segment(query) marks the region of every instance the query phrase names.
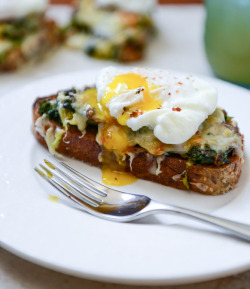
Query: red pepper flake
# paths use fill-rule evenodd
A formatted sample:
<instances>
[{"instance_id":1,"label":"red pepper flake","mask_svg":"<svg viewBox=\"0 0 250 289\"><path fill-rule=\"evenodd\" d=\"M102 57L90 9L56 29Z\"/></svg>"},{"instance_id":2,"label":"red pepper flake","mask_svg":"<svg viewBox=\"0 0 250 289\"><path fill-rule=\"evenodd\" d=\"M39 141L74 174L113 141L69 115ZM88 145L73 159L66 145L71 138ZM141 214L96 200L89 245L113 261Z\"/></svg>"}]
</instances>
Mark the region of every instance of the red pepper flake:
<instances>
[{"instance_id":1,"label":"red pepper flake","mask_svg":"<svg viewBox=\"0 0 250 289\"><path fill-rule=\"evenodd\" d=\"M195 134L195 135L199 135L199 131L197 130Z\"/></svg>"},{"instance_id":2,"label":"red pepper flake","mask_svg":"<svg viewBox=\"0 0 250 289\"><path fill-rule=\"evenodd\" d=\"M183 85L183 83L182 82L178 82L179 85Z\"/></svg>"},{"instance_id":3,"label":"red pepper flake","mask_svg":"<svg viewBox=\"0 0 250 289\"><path fill-rule=\"evenodd\" d=\"M130 119L132 117L136 117L143 114L143 112L139 110L140 111L137 110L130 113Z\"/></svg>"},{"instance_id":4,"label":"red pepper flake","mask_svg":"<svg viewBox=\"0 0 250 289\"><path fill-rule=\"evenodd\" d=\"M179 90L176 90L176 93L179 93Z\"/></svg>"},{"instance_id":5,"label":"red pepper flake","mask_svg":"<svg viewBox=\"0 0 250 289\"><path fill-rule=\"evenodd\" d=\"M176 111L180 112L182 109L178 107L174 108L173 106L172 111Z\"/></svg>"},{"instance_id":6,"label":"red pepper flake","mask_svg":"<svg viewBox=\"0 0 250 289\"><path fill-rule=\"evenodd\" d=\"M217 153L215 160L215 165L220 165L220 162L218 160L219 154Z\"/></svg>"},{"instance_id":7,"label":"red pepper flake","mask_svg":"<svg viewBox=\"0 0 250 289\"><path fill-rule=\"evenodd\" d=\"M160 106L156 109L161 109L162 107L162 105L158 105Z\"/></svg>"},{"instance_id":8,"label":"red pepper flake","mask_svg":"<svg viewBox=\"0 0 250 289\"><path fill-rule=\"evenodd\" d=\"M171 92L169 92L168 94L170 97L171 93Z\"/></svg>"},{"instance_id":9,"label":"red pepper flake","mask_svg":"<svg viewBox=\"0 0 250 289\"><path fill-rule=\"evenodd\" d=\"M138 88L136 92L136 94L138 94L146 89L142 88L144 87L140 88Z\"/></svg>"}]
</instances>

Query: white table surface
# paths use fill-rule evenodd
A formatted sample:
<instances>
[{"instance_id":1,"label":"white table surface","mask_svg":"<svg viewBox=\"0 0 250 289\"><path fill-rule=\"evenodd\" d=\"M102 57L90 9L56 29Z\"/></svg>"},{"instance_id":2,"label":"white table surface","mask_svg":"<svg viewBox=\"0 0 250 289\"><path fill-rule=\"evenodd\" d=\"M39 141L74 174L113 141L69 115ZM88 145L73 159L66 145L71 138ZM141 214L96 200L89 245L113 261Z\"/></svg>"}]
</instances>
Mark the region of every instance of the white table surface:
<instances>
[{"instance_id":1,"label":"white table surface","mask_svg":"<svg viewBox=\"0 0 250 289\"><path fill-rule=\"evenodd\" d=\"M158 7L155 13L155 18L159 31L158 37L151 44L144 60L133 64L134 65L153 67L189 72L205 76L213 76L212 72L206 59L203 44L203 36L205 13L203 5L167 5ZM6 251L0 248L0 289L71 289L85 288L94 289L98 289L102 288L111 289L136 288L139 286L130 286L105 283L87 280L69 276L43 268L21 259ZM64 48L59 50L41 63L34 66L26 67L19 71L14 73L0 74L0 97L7 93L11 90L30 83L35 80L61 73L92 68L100 68L108 65L112 65L113 63L105 61L94 60L84 55L79 51L71 51ZM152 287L143 286L139 288L212 289L237 289L250 288L250 271L235 276L231 276L220 279L197 284L193 284L178 286ZM62 6L52 7L49 14L57 17L59 21L64 21L68 15L68 10Z\"/></svg>"}]
</instances>

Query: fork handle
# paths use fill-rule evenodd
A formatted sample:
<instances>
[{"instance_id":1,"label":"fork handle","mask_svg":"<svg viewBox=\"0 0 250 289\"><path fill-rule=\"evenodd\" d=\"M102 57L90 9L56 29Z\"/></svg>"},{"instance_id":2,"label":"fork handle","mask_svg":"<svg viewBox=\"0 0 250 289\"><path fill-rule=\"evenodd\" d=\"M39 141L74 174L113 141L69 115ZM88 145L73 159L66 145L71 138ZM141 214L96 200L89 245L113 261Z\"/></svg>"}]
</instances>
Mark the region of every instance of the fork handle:
<instances>
[{"instance_id":1,"label":"fork handle","mask_svg":"<svg viewBox=\"0 0 250 289\"><path fill-rule=\"evenodd\" d=\"M226 230L227 231L233 235L239 237L248 241L250 241L250 225L245 224L218 217L189 209L184 208L165 204L160 203L153 201L150 205L151 209L152 209L160 213L161 212L175 213L180 215L184 215L192 218L198 220L211 224Z\"/></svg>"}]
</instances>

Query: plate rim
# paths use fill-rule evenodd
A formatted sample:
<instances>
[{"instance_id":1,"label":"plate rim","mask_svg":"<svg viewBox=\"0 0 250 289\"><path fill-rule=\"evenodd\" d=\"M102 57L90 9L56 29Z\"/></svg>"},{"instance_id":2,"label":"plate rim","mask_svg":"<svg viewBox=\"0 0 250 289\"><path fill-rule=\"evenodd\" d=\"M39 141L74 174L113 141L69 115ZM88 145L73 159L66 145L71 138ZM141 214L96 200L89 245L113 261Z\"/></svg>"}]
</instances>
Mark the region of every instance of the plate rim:
<instances>
[{"instance_id":1,"label":"plate rim","mask_svg":"<svg viewBox=\"0 0 250 289\"><path fill-rule=\"evenodd\" d=\"M180 277L170 279L166 278L156 279L148 278L150 279L141 278L129 279L111 276L109 276L79 272L74 270L68 269L62 266L55 265L49 262L43 261L27 254L23 254L22 252L11 247L6 244L0 240L0 244L2 248L20 258L26 261L30 262L34 264L42 267L46 269L54 271L78 278L84 278L87 280L102 282L112 283L120 285L149 286L166 286L183 285L187 285L195 283L205 282L222 278L241 273L246 271L250 269L250 264L245 264L236 268L232 268L215 273L211 273L207 275L195 275L187 277L179 278Z\"/></svg>"}]
</instances>

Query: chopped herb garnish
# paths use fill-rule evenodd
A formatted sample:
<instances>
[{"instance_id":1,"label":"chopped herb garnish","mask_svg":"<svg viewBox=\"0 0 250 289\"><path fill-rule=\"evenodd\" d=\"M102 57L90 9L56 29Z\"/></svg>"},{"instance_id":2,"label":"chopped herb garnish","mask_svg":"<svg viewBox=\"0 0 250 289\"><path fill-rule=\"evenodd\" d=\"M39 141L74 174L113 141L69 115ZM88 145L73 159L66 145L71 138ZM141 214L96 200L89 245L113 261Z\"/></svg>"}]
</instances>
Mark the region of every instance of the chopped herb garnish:
<instances>
[{"instance_id":1,"label":"chopped herb garnish","mask_svg":"<svg viewBox=\"0 0 250 289\"><path fill-rule=\"evenodd\" d=\"M225 118L226 123L227 122L228 122L234 117L226 116Z\"/></svg>"},{"instance_id":2,"label":"chopped herb garnish","mask_svg":"<svg viewBox=\"0 0 250 289\"><path fill-rule=\"evenodd\" d=\"M199 148L201 147L195 146L190 149L190 150L186 155L188 159L192 161L196 164L214 164L218 165L227 164L231 162L228 159L229 154L232 152L232 149L230 149L224 152L221 152L219 153L214 150L210 149L212 148L207 147L204 149Z\"/></svg>"},{"instance_id":3,"label":"chopped herb garnish","mask_svg":"<svg viewBox=\"0 0 250 289\"><path fill-rule=\"evenodd\" d=\"M72 105L73 104L75 100L74 96L71 96L63 102L63 108L67 109L74 113L75 111L75 110Z\"/></svg>"},{"instance_id":4,"label":"chopped herb garnish","mask_svg":"<svg viewBox=\"0 0 250 289\"><path fill-rule=\"evenodd\" d=\"M50 120L52 120L56 122L60 125L62 124L59 113L57 108L57 104L56 103L52 103L48 100L44 100L39 104L39 108L38 112L40 115L47 114Z\"/></svg>"},{"instance_id":5,"label":"chopped herb garnish","mask_svg":"<svg viewBox=\"0 0 250 289\"><path fill-rule=\"evenodd\" d=\"M0 38L6 39L10 40L17 45L21 43L26 36L39 30L40 26L40 20L39 16L35 14L31 14L23 18L17 19L14 21L10 21L5 23L1 25Z\"/></svg>"}]
</instances>

